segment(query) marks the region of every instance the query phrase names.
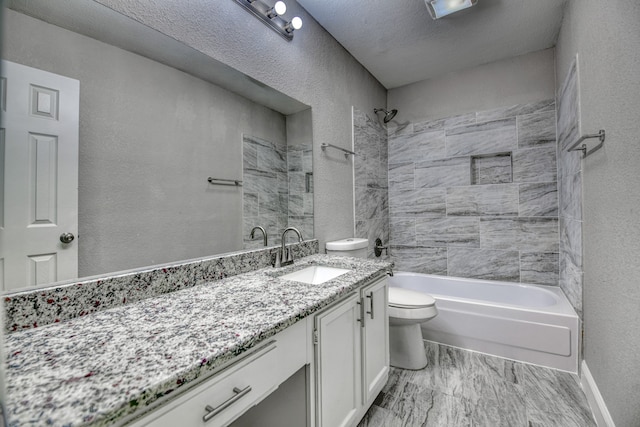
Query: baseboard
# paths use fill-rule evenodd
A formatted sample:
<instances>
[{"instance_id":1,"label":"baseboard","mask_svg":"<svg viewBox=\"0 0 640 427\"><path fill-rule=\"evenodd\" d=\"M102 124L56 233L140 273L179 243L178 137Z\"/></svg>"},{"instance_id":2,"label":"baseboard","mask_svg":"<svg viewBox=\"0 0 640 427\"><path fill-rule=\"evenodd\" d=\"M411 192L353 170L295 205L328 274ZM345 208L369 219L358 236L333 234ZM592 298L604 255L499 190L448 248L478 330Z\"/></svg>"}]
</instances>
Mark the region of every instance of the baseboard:
<instances>
[{"instance_id":1,"label":"baseboard","mask_svg":"<svg viewBox=\"0 0 640 427\"><path fill-rule=\"evenodd\" d=\"M581 386L586 396L593 413L596 422L599 427L616 427L612 419L604 401L594 380L587 366L586 361L583 360L581 364L581 376L580 378Z\"/></svg>"}]
</instances>

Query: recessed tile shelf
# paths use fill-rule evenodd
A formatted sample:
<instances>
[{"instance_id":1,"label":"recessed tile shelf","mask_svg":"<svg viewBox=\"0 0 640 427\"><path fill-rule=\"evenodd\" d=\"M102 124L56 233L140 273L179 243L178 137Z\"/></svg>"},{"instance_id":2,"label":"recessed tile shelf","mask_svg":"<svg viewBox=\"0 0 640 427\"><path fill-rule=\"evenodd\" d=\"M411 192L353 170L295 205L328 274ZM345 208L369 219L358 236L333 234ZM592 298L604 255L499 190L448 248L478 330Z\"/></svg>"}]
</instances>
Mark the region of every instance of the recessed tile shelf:
<instances>
[{"instance_id":1,"label":"recessed tile shelf","mask_svg":"<svg viewBox=\"0 0 640 427\"><path fill-rule=\"evenodd\" d=\"M470 156L471 178L471 185L478 185L513 183L512 152L504 152L502 153L497 153L484 155Z\"/></svg>"}]
</instances>

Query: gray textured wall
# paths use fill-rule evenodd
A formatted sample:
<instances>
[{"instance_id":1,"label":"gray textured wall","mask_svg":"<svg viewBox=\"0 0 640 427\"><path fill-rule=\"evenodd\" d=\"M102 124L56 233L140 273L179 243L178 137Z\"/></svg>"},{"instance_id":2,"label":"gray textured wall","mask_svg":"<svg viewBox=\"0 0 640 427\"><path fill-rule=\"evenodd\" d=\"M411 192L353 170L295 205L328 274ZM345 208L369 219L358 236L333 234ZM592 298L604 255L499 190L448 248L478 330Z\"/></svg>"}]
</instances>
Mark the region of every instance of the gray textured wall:
<instances>
[{"instance_id":1,"label":"gray textured wall","mask_svg":"<svg viewBox=\"0 0 640 427\"><path fill-rule=\"evenodd\" d=\"M240 178L242 171L242 132L272 140L286 141L285 116L189 75L145 58L8 10L3 36L4 59L74 78L80 81L79 251L79 277L192 258L242 249L242 204L240 188L208 185L206 177Z\"/></svg>"},{"instance_id":2,"label":"gray textured wall","mask_svg":"<svg viewBox=\"0 0 640 427\"><path fill-rule=\"evenodd\" d=\"M541 51L494 62L390 90L388 94L388 108L396 108L400 111L392 123L399 125L407 121L415 122L452 116L463 113L487 110L508 105L521 104L555 98L554 78L554 52L552 48Z\"/></svg>"},{"instance_id":3,"label":"gray textured wall","mask_svg":"<svg viewBox=\"0 0 640 427\"><path fill-rule=\"evenodd\" d=\"M353 171L342 155L321 151L320 144L325 142L348 148L352 142L351 109L353 105L367 111L386 104L386 92L385 88L294 1L287 1L287 17L301 16L305 26L295 33L293 42L287 42L232 1L193 0L188 2L150 2L142 0L99 0L104 4L195 48L212 57L312 107L314 184L315 236L319 239L322 252L325 241L354 236L353 189Z\"/></svg>"},{"instance_id":4,"label":"gray textured wall","mask_svg":"<svg viewBox=\"0 0 640 427\"><path fill-rule=\"evenodd\" d=\"M638 119L640 107L640 3L634 0L613 0L605 3L594 0L571 0L567 6L557 48L557 82L561 83L577 53L580 84L580 105L582 133L591 133L603 128L608 132L604 148L583 161L584 315L584 357L616 425L621 426L640 426L640 363L640 309L640 226L638 221L640 208L640 151Z\"/></svg>"}]
</instances>

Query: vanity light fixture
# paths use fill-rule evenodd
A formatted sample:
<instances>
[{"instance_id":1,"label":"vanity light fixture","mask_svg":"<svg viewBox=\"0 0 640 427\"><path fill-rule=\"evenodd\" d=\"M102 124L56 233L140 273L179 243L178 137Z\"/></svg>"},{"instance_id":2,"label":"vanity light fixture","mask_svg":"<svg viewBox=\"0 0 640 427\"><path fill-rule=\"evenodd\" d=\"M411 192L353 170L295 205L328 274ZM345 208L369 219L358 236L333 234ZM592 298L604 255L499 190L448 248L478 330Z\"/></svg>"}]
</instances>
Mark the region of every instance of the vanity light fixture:
<instances>
[{"instance_id":1,"label":"vanity light fixture","mask_svg":"<svg viewBox=\"0 0 640 427\"><path fill-rule=\"evenodd\" d=\"M302 28L302 20L298 17L294 17L291 21L287 21L281 17L286 11L286 4L282 1L277 1L272 8L261 0L233 0L257 18L263 23L275 31L288 41L293 40L293 31Z\"/></svg>"},{"instance_id":2,"label":"vanity light fixture","mask_svg":"<svg viewBox=\"0 0 640 427\"><path fill-rule=\"evenodd\" d=\"M434 20L464 9L474 6L478 0L425 0L425 3L429 12Z\"/></svg>"}]
</instances>

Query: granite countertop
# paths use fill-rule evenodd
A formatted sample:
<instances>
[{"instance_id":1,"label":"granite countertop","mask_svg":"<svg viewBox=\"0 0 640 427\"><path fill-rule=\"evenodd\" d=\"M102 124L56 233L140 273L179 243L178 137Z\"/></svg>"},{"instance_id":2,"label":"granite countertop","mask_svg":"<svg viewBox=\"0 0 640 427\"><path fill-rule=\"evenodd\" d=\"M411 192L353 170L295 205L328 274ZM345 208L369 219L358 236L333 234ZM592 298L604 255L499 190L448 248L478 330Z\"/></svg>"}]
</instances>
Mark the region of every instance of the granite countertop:
<instances>
[{"instance_id":1,"label":"granite countertop","mask_svg":"<svg viewBox=\"0 0 640 427\"><path fill-rule=\"evenodd\" d=\"M294 265L278 269L267 268L155 297L63 322L11 334L6 339L7 414L10 426L35 425L68 426L98 426L109 425L164 396L181 388L199 378L208 376L218 367L254 345L335 301L378 275L391 265L387 262L322 255L313 255L296 261ZM280 279L280 275L314 264L348 268L352 271L320 285L312 285Z\"/></svg>"}]
</instances>

